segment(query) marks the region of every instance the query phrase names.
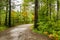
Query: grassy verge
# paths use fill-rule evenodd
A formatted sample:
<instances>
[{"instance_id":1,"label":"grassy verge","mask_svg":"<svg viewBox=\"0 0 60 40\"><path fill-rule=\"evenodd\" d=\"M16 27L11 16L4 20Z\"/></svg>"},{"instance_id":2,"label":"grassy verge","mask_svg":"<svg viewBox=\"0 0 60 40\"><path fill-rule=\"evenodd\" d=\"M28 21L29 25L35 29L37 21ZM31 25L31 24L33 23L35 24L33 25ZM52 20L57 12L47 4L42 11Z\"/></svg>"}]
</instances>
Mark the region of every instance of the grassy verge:
<instances>
[{"instance_id":1,"label":"grassy verge","mask_svg":"<svg viewBox=\"0 0 60 40\"><path fill-rule=\"evenodd\" d=\"M0 25L0 31L3 31L7 29L8 27Z\"/></svg>"}]
</instances>

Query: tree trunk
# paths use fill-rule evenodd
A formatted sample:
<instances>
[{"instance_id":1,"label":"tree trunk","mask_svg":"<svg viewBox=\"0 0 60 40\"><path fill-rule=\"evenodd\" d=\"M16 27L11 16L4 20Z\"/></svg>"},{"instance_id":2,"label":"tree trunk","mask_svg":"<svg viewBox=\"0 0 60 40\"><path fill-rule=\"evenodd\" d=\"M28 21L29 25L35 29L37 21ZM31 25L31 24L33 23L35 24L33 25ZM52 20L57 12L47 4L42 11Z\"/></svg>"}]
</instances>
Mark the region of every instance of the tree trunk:
<instances>
[{"instance_id":1,"label":"tree trunk","mask_svg":"<svg viewBox=\"0 0 60 40\"><path fill-rule=\"evenodd\" d=\"M7 2L6 9L6 15L5 22L5 26L8 26L7 18L8 14L7 16L8 10L8 0L5 2Z\"/></svg>"},{"instance_id":2,"label":"tree trunk","mask_svg":"<svg viewBox=\"0 0 60 40\"><path fill-rule=\"evenodd\" d=\"M38 26L37 22L38 24L38 0L35 0L35 17L34 21L35 19L34 27L36 30Z\"/></svg>"},{"instance_id":3,"label":"tree trunk","mask_svg":"<svg viewBox=\"0 0 60 40\"><path fill-rule=\"evenodd\" d=\"M52 11L51 6L51 0L49 4L50 11L49 15L50 13L50 20L51 18L51 9Z\"/></svg>"},{"instance_id":4,"label":"tree trunk","mask_svg":"<svg viewBox=\"0 0 60 40\"><path fill-rule=\"evenodd\" d=\"M1 8L0 10L0 26L1 24Z\"/></svg>"},{"instance_id":5,"label":"tree trunk","mask_svg":"<svg viewBox=\"0 0 60 40\"><path fill-rule=\"evenodd\" d=\"M11 0L9 0L9 27L11 27Z\"/></svg>"},{"instance_id":6,"label":"tree trunk","mask_svg":"<svg viewBox=\"0 0 60 40\"><path fill-rule=\"evenodd\" d=\"M46 14L48 17L48 0L47 1L47 14Z\"/></svg>"},{"instance_id":7,"label":"tree trunk","mask_svg":"<svg viewBox=\"0 0 60 40\"><path fill-rule=\"evenodd\" d=\"M59 0L57 0L57 19L58 21L59 10Z\"/></svg>"}]
</instances>

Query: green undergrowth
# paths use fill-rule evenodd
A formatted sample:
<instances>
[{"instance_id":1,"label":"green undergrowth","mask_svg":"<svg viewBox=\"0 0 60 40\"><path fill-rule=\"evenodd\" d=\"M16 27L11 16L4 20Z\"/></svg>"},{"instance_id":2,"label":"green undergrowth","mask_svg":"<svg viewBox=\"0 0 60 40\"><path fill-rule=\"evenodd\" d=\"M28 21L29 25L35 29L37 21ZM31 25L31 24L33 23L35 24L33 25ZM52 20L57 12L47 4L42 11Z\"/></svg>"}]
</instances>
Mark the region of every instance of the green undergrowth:
<instances>
[{"instance_id":1,"label":"green undergrowth","mask_svg":"<svg viewBox=\"0 0 60 40\"><path fill-rule=\"evenodd\" d=\"M7 29L8 27L0 25L0 31L3 31Z\"/></svg>"}]
</instances>

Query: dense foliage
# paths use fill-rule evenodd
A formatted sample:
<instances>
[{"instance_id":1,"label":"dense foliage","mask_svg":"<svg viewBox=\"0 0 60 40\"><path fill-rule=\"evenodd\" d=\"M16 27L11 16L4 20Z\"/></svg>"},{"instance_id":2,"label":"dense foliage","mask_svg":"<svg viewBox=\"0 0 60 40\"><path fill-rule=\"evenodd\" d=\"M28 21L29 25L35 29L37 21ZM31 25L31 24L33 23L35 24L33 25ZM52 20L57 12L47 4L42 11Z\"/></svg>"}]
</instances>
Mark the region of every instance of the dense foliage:
<instances>
[{"instance_id":1,"label":"dense foliage","mask_svg":"<svg viewBox=\"0 0 60 40\"><path fill-rule=\"evenodd\" d=\"M56 1L55 0L52 0L52 1L51 0L42 0L42 1L40 1L42 3L40 4L39 13L38 13L39 17L38 17L38 24L39 26L38 26L38 29L34 29L35 32L39 33L39 34L47 35L50 38L54 40L60 40L60 14L59 13L60 13L60 11L59 11L60 7L59 7L60 5L58 5L58 4L60 4L60 1L57 2L57 0ZM57 6L57 9L56 6ZM58 10L56 11L56 10ZM57 3L56 2L57 2ZM59 3L58 3L59 2ZM57 4L57 5L56 4ZM59 8L59 9L58 8Z\"/></svg>"}]
</instances>

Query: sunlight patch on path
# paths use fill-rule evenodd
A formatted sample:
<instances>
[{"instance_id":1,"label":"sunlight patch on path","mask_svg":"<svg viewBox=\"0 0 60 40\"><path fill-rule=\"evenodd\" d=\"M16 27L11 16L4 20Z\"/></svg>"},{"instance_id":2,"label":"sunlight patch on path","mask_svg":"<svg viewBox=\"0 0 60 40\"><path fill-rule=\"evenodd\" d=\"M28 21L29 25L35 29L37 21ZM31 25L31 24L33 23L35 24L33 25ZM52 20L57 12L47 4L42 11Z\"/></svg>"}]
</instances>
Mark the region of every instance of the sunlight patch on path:
<instances>
[{"instance_id":1,"label":"sunlight patch on path","mask_svg":"<svg viewBox=\"0 0 60 40\"><path fill-rule=\"evenodd\" d=\"M19 32L20 31L21 32L27 29L28 28L16 28L12 30L11 29L10 33L15 32Z\"/></svg>"}]
</instances>

